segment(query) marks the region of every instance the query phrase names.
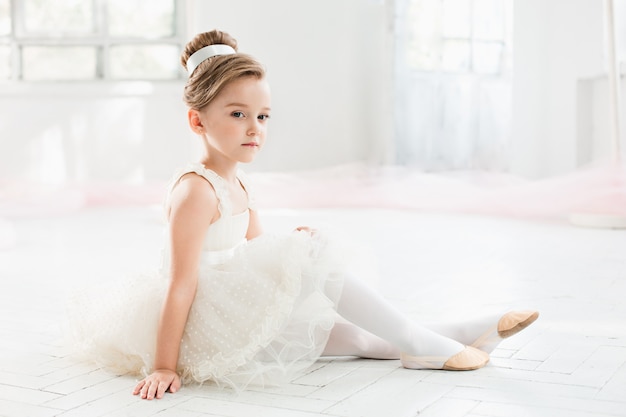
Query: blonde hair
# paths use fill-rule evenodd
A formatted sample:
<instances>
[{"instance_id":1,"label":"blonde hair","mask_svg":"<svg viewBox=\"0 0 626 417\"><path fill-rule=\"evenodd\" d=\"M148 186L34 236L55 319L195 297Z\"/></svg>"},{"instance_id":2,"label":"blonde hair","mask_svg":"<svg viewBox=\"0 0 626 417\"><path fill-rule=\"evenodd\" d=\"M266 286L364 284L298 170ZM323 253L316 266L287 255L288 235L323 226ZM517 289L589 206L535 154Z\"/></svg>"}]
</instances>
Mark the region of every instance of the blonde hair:
<instances>
[{"instance_id":1,"label":"blonde hair","mask_svg":"<svg viewBox=\"0 0 626 417\"><path fill-rule=\"evenodd\" d=\"M188 79L184 89L183 101L191 108L201 110L209 104L221 91L228 83L241 78L251 76L260 79L264 78L265 71L262 65L254 58L245 54L237 53L235 54L214 56L200 63ZM217 30L197 34L186 46L181 56L181 62L184 68L187 69L187 61L193 53L206 46L217 44L227 44L237 51L237 41L227 33Z\"/></svg>"}]
</instances>

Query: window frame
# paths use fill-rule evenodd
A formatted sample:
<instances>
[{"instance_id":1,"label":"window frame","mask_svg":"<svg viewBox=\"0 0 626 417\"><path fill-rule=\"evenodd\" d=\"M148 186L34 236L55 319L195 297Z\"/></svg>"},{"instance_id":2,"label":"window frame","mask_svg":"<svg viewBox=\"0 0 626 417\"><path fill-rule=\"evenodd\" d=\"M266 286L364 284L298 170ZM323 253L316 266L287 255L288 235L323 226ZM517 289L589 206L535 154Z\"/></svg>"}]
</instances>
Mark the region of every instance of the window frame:
<instances>
[{"instance_id":1,"label":"window frame","mask_svg":"<svg viewBox=\"0 0 626 417\"><path fill-rule=\"evenodd\" d=\"M459 42L466 43L469 47L469 51L467 68L462 70L455 70L445 69L443 63L443 57L436 68L431 69L429 68L419 67L407 62L411 72L420 73L442 73L454 75L473 74L485 76L500 77L506 78L510 76L511 68L510 61L511 40L511 35L512 2L504 2L505 9L502 23L503 25L503 33L500 39L486 38L476 34L476 23L474 18L475 6L475 0L468 0L470 12L469 19L469 32L467 36L449 35L442 32L437 36L442 50L447 42ZM500 55L501 66L498 72L494 73L481 71L477 69L476 62L476 51L475 49L477 45L496 45L501 48ZM413 3L413 0L400 0L404 7ZM405 39L403 48L408 48L409 40ZM394 13L398 13L398 9L394 4ZM438 0L442 3L446 0ZM407 55L409 51L404 51Z\"/></svg>"},{"instance_id":2,"label":"window frame","mask_svg":"<svg viewBox=\"0 0 626 417\"><path fill-rule=\"evenodd\" d=\"M24 26L24 2L17 0L9 0L10 8L11 32L7 35L0 35L0 46L9 46L11 55L10 70L10 77L0 80L0 82L36 83L47 82L69 82L74 83L97 82L140 82L144 81L155 82L169 82L181 80L185 77L181 66L178 70L175 77L169 78L154 78L150 77L134 78L113 78L111 73L110 56L111 47L121 45L130 45L134 46L151 45L159 46L170 45L177 47L179 52L183 50L186 40L186 0L172 0L174 4L174 32L172 36L159 38L153 37L121 37L108 35L108 24L107 0L86 0L92 3L94 11L94 32L87 34L62 33L58 36L47 36L43 34L28 34ZM59 79L34 80L24 79L23 60L23 46L59 47L84 46L95 48L96 58L96 66L93 78Z\"/></svg>"}]
</instances>

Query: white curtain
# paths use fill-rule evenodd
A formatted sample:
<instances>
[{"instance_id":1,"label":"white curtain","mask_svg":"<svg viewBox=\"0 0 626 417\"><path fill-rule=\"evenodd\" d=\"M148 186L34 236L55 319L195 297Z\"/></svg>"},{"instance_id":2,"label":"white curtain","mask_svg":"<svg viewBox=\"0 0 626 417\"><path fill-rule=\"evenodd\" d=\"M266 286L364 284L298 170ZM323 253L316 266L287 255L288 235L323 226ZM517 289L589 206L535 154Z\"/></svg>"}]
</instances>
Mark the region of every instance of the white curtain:
<instances>
[{"instance_id":1,"label":"white curtain","mask_svg":"<svg viewBox=\"0 0 626 417\"><path fill-rule=\"evenodd\" d=\"M395 119L396 159L399 164L417 167L426 171L478 169L483 170L506 170L508 162L511 116L511 1L501 0L394 0L395 60Z\"/></svg>"}]
</instances>

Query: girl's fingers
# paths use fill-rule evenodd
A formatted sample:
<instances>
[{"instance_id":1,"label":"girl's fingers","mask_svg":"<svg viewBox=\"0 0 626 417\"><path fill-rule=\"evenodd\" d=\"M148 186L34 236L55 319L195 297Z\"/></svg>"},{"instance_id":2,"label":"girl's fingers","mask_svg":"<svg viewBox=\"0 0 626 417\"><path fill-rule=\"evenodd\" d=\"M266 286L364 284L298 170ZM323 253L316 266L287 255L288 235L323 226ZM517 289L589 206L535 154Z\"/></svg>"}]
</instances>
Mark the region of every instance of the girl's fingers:
<instances>
[{"instance_id":1,"label":"girl's fingers","mask_svg":"<svg viewBox=\"0 0 626 417\"><path fill-rule=\"evenodd\" d=\"M169 384L165 382L159 382L158 384L158 388L156 392L156 397L157 399L161 399L164 395L166 391L169 386Z\"/></svg>"},{"instance_id":2,"label":"girl's fingers","mask_svg":"<svg viewBox=\"0 0 626 417\"><path fill-rule=\"evenodd\" d=\"M145 384L145 379L143 380L141 380L135 387L133 391L133 395L138 395L140 392L142 388Z\"/></svg>"},{"instance_id":3,"label":"girl's fingers","mask_svg":"<svg viewBox=\"0 0 626 417\"><path fill-rule=\"evenodd\" d=\"M180 389L181 385L181 381L179 377L176 377L172 383L169 388L170 390L170 392L174 393L178 391Z\"/></svg>"},{"instance_id":4,"label":"girl's fingers","mask_svg":"<svg viewBox=\"0 0 626 417\"><path fill-rule=\"evenodd\" d=\"M151 400L155 398L159 399L163 397L169 388L171 392L177 392L181 386L180 378L176 375L172 376L168 375L152 375L139 382L135 387L133 391L134 395L140 394L140 398Z\"/></svg>"},{"instance_id":5,"label":"girl's fingers","mask_svg":"<svg viewBox=\"0 0 626 417\"><path fill-rule=\"evenodd\" d=\"M307 232L312 235L315 235L317 231L318 230L307 226L300 226L295 229L297 231L303 232Z\"/></svg>"},{"instance_id":6,"label":"girl's fingers","mask_svg":"<svg viewBox=\"0 0 626 417\"><path fill-rule=\"evenodd\" d=\"M140 395L142 399L146 399L147 398L147 394L148 390L150 384L149 381L146 381L141 390Z\"/></svg>"},{"instance_id":7,"label":"girl's fingers","mask_svg":"<svg viewBox=\"0 0 626 417\"><path fill-rule=\"evenodd\" d=\"M147 396L146 399L150 400L154 398L156 394L158 387L159 383L155 381L156 382L151 383L149 388L147 392Z\"/></svg>"}]
</instances>

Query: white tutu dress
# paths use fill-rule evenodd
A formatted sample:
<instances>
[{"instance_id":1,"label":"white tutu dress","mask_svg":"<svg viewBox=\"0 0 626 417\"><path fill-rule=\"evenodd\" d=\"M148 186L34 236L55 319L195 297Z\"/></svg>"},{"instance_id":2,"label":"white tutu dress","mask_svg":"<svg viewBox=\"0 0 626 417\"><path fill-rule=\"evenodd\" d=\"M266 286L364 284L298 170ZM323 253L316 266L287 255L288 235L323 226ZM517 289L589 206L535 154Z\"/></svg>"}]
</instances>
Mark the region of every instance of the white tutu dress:
<instances>
[{"instance_id":1,"label":"white tutu dress","mask_svg":"<svg viewBox=\"0 0 626 417\"><path fill-rule=\"evenodd\" d=\"M213 382L218 385L242 389L249 384L274 385L284 382L313 363L321 354L336 318L335 305L340 295L345 259L322 234L311 235L306 232L295 232L282 236L263 235L250 241L245 240L249 219L249 210L234 214L224 179L200 164L191 164L175 176L170 192L183 174L194 172L206 179L214 187L219 203L220 218L210 226L203 244L196 297L191 308L180 348L178 371L184 382ZM154 360L158 321L169 278L169 251L165 248L162 267L155 272L77 294L70 302L70 328L74 346L85 357L116 373L145 375L151 372ZM249 209L255 208L246 179L239 173L239 180L248 193Z\"/></svg>"}]
</instances>

